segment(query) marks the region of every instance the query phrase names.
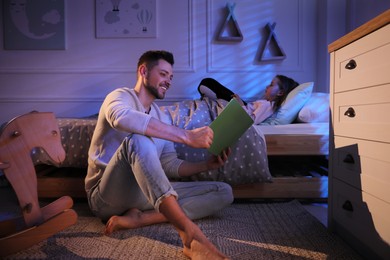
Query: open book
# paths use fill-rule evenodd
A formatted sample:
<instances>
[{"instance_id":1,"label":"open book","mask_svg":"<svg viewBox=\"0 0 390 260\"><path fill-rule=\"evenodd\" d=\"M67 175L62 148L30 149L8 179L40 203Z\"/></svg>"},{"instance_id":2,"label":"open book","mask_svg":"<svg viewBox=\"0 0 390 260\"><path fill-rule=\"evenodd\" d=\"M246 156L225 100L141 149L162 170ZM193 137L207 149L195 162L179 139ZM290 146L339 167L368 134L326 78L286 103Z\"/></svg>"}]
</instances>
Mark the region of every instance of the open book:
<instances>
[{"instance_id":1,"label":"open book","mask_svg":"<svg viewBox=\"0 0 390 260\"><path fill-rule=\"evenodd\" d=\"M212 144L208 150L215 155L219 155L225 149L232 146L253 123L253 120L241 106L236 99L233 98L226 106L219 116L210 124L210 128L214 131L214 138Z\"/></svg>"}]
</instances>

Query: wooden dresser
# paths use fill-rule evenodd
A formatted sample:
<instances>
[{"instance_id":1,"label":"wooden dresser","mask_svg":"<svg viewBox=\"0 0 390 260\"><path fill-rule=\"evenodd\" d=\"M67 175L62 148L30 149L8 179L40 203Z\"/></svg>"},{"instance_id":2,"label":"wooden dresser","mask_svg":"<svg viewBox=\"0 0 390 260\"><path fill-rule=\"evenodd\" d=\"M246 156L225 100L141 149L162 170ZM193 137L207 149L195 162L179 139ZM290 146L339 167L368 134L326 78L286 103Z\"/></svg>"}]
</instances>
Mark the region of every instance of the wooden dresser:
<instances>
[{"instance_id":1,"label":"wooden dresser","mask_svg":"<svg viewBox=\"0 0 390 260\"><path fill-rule=\"evenodd\" d=\"M330 53L330 100L331 116L329 184L329 228L340 236L358 252L369 259L390 259L390 23L390 9L348 34L329 45L328 49Z\"/></svg>"}]
</instances>

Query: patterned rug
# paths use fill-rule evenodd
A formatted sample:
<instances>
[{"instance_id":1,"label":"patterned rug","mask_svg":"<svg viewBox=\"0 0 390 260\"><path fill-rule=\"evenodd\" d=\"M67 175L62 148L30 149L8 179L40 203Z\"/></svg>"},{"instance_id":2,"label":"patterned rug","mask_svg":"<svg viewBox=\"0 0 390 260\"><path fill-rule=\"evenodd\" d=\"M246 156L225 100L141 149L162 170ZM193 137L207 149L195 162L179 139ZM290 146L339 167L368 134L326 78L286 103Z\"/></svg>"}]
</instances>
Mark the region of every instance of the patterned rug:
<instances>
[{"instance_id":1,"label":"patterned rug","mask_svg":"<svg viewBox=\"0 0 390 260\"><path fill-rule=\"evenodd\" d=\"M360 259L358 255L353 251L339 238L329 232L325 226L303 208L304 207L297 201L289 202L259 203L236 203L211 217L196 221L209 239L224 253L234 259ZM79 215L78 222L74 225L50 238L26 250L7 257L7 259L147 259L188 259L183 254L181 241L175 229L169 224L161 224L132 230L118 231L110 237L102 235L104 226L102 222L90 215L85 205L76 205L75 208Z\"/></svg>"}]
</instances>

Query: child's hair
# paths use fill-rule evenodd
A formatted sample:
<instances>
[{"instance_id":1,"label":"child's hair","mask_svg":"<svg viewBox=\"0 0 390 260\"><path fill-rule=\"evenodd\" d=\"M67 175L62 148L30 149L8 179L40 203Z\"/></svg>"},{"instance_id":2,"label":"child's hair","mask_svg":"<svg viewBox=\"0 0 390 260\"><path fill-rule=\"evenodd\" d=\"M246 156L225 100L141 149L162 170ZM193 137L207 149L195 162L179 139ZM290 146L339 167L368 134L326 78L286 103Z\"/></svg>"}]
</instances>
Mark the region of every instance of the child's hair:
<instances>
[{"instance_id":1,"label":"child's hair","mask_svg":"<svg viewBox=\"0 0 390 260\"><path fill-rule=\"evenodd\" d=\"M282 91L282 95L280 95L276 96L274 101L273 108L274 111L277 111L285 100L288 94L295 88L300 84L296 82L296 81L286 76L282 75L276 75L275 77L279 79L278 85L280 90Z\"/></svg>"}]
</instances>

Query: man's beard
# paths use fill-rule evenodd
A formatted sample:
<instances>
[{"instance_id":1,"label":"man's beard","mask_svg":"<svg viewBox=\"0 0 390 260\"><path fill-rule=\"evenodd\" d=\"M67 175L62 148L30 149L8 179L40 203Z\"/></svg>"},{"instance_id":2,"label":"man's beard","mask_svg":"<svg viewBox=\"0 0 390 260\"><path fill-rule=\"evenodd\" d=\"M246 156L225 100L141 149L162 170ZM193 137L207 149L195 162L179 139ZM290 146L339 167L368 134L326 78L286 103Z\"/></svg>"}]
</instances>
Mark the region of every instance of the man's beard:
<instances>
[{"instance_id":1,"label":"man's beard","mask_svg":"<svg viewBox=\"0 0 390 260\"><path fill-rule=\"evenodd\" d=\"M145 85L145 87L149 92L152 95L157 99L164 99L165 95L166 94L163 94L159 93L158 88L159 87L155 87L151 85Z\"/></svg>"},{"instance_id":2,"label":"man's beard","mask_svg":"<svg viewBox=\"0 0 390 260\"><path fill-rule=\"evenodd\" d=\"M155 87L149 84L149 77L147 74L146 79L145 84L144 84L146 89L147 89L150 94L156 98L154 99L164 99L165 95L166 94L160 94L158 90L160 88L158 87L159 86Z\"/></svg>"}]
</instances>

